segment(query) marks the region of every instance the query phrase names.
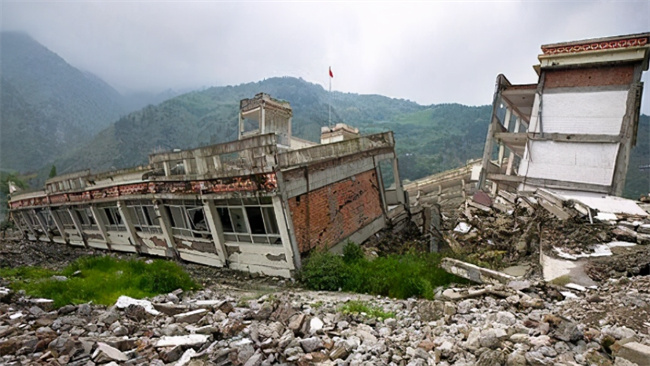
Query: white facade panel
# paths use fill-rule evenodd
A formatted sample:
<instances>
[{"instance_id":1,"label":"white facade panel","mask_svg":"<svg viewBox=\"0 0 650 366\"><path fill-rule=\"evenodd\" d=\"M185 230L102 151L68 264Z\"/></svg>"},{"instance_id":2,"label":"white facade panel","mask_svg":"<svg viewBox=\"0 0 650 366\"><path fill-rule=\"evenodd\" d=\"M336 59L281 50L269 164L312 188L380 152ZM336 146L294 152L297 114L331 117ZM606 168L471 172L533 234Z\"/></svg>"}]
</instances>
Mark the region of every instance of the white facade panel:
<instances>
[{"instance_id":1,"label":"white facade panel","mask_svg":"<svg viewBox=\"0 0 650 366\"><path fill-rule=\"evenodd\" d=\"M550 133L602 134L609 135L616 135L620 133L623 117L625 113L628 90L620 91L579 92L573 93L545 93L543 97L542 126L543 132ZM540 132L538 126L536 132Z\"/></svg>"},{"instance_id":2,"label":"white facade panel","mask_svg":"<svg viewBox=\"0 0 650 366\"><path fill-rule=\"evenodd\" d=\"M528 159L522 161L518 174L526 177L601 185L611 185L619 144L593 143L571 143L547 141L531 141L529 145L531 150L526 152Z\"/></svg>"}]
</instances>

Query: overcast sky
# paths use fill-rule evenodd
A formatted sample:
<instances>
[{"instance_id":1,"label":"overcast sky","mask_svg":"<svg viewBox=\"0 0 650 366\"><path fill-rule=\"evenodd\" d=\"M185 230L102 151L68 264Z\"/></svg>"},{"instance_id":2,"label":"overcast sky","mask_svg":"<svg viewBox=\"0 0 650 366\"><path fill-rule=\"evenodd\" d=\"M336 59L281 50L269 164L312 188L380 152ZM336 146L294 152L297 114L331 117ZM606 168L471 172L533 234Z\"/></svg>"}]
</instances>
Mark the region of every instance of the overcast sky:
<instances>
[{"instance_id":1,"label":"overcast sky","mask_svg":"<svg viewBox=\"0 0 650 366\"><path fill-rule=\"evenodd\" d=\"M332 88L337 91L381 95L412 100L422 104L454 102L470 105L490 104L496 75L503 72L513 83L534 83L538 80L533 68L542 44L650 31L650 1L555 1L375 2L165 1L1 1L1 29L24 31L74 66L94 73L122 92L193 88L208 86L234 85L276 76L295 76L327 87L329 65L334 73ZM646 72L643 112L650 115L650 73Z\"/></svg>"}]
</instances>

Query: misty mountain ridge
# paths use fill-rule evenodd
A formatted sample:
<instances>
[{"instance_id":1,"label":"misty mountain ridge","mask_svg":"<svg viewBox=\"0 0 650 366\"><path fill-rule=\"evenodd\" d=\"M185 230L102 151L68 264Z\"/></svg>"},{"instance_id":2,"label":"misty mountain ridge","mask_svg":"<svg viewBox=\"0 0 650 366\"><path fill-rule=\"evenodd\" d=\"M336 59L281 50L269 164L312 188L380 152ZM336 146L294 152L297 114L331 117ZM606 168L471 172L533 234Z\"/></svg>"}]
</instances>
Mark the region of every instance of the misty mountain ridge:
<instances>
[{"instance_id":1,"label":"misty mountain ridge","mask_svg":"<svg viewBox=\"0 0 650 366\"><path fill-rule=\"evenodd\" d=\"M141 108L152 101L162 101L166 96L157 97L151 96L134 100L123 96L100 78L89 72L80 70L68 64L65 60L24 33L14 32L0 32L0 137L0 169L7 170L32 171L50 163L67 149L86 142L102 130L109 126L122 115Z\"/></svg>"},{"instance_id":2,"label":"misty mountain ridge","mask_svg":"<svg viewBox=\"0 0 650 366\"><path fill-rule=\"evenodd\" d=\"M39 186L43 182L53 163L61 174L87 169L97 172L146 164L150 153L175 149L186 149L237 140L239 101L261 92L289 102L293 109L292 133L297 137L319 142L320 127L328 125L328 109L331 104L332 124L342 122L359 128L362 135L391 130L395 133L401 178L412 180L464 165L469 160L482 156L492 106L466 106L458 104L443 104L424 106L411 101L380 96L326 91L321 85L310 83L300 78L278 77L232 86L213 87L184 93L170 89L161 93L132 93L124 97L95 75L76 69L26 35L2 33L1 113L0 168L25 172L40 169ZM637 195L649 186L647 175L640 174L634 166L650 162L648 140L639 138L639 145L632 152L628 177L629 197ZM639 136L647 136L650 122L647 116L642 116L639 127ZM29 75L31 69L37 69L40 76ZM6 50L18 50L8 57Z\"/></svg>"}]
</instances>

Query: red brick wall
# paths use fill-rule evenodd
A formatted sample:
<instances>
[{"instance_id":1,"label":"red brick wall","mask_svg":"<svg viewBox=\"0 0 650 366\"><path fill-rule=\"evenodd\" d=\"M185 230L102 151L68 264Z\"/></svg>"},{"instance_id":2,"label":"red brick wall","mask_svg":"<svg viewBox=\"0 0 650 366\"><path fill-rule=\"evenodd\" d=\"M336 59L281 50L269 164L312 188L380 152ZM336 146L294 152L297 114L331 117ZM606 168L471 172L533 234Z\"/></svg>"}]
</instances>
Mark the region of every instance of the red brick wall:
<instances>
[{"instance_id":1,"label":"red brick wall","mask_svg":"<svg viewBox=\"0 0 650 366\"><path fill-rule=\"evenodd\" d=\"M373 221L382 215L382 205L378 182L374 169L355 176L351 179L347 179L289 199L289 207L300 252L304 253L314 248L325 249L331 247Z\"/></svg>"},{"instance_id":2,"label":"red brick wall","mask_svg":"<svg viewBox=\"0 0 650 366\"><path fill-rule=\"evenodd\" d=\"M554 70L546 70L545 74L544 88L573 87L605 86L610 85L629 85L632 81L634 70L634 65L622 65L618 66L596 67L574 69Z\"/></svg>"}]
</instances>

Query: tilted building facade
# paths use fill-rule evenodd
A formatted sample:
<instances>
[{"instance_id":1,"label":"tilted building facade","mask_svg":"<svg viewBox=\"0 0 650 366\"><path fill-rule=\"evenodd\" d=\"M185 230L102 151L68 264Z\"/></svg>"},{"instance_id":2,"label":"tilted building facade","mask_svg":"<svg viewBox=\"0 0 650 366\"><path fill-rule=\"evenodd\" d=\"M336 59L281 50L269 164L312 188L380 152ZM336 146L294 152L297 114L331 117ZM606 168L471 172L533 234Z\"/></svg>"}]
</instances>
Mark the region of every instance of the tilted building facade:
<instances>
[{"instance_id":1,"label":"tilted building facade","mask_svg":"<svg viewBox=\"0 0 650 366\"><path fill-rule=\"evenodd\" d=\"M631 149L636 144L642 89L641 74L647 69L650 50L650 33L637 34L544 45L538 59L540 63L534 67L539 76L537 84L512 85L503 74L497 77L492 116L486 141L479 180L479 188L485 188L488 181L493 183L492 190L504 189L532 191L540 187L596 195L622 195Z\"/></svg>"},{"instance_id":2,"label":"tilted building facade","mask_svg":"<svg viewBox=\"0 0 650 366\"><path fill-rule=\"evenodd\" d=\"M96 174L87 171L59 176L48 180L43 191L12 194L9 201L11 217L21 231L31 240L179 258L196 263L279 276L290 277L301 265L302 258L315 249L334 249L348 241L361 242L386 226L392 209L406 206L406 198L399 179L392 132L359 137L353 136L330 144L319 144L291 137L292 110L288 103L261 93L240 103L240 140L189 150L151 154L148 165ZM394 182L387 182L387 177L395 177Z\"/></svg>"}]
</instances>

